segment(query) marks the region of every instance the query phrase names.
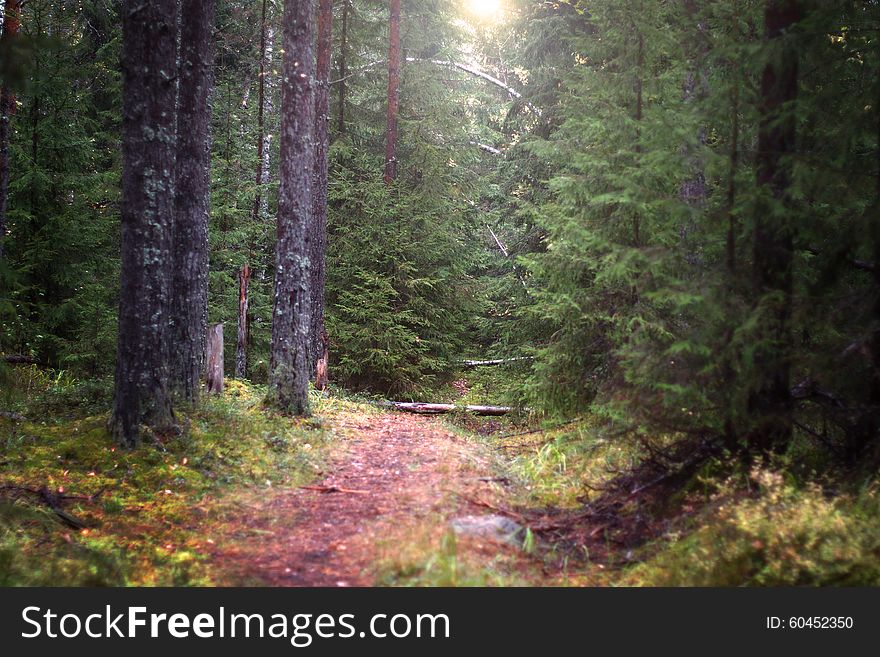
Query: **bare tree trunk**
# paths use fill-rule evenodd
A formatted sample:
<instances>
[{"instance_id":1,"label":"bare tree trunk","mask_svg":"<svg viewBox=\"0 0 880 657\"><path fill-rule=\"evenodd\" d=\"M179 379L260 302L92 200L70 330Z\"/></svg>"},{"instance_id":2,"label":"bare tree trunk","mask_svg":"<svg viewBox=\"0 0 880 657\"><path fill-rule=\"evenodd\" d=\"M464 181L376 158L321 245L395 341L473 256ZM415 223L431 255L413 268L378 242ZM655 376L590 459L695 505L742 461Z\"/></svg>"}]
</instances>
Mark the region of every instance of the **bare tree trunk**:
<instances>
[{"instance_id":1,"label":"bare tree trunk","mask_svg":"<svg viewBox=\"0 0 880 657\"><path fill-rule=\"evenodd\" d=\"M223 392L224 382L224 346L223 323L213 325L208 332L207 344L206 385L208 393L220 394Z\"/></svg>"},{"instance_id":2,"label":"bare tree trunk","mask_svg":"<svg viewBox=\"0 0 880 657\"><path fill-rule=\"evenodd\" d=\"M311 267L311 315L310 342L312 370L317 373L318 360L322 355L322 343L327 344L322 338L326 333L324 318L325 266L327 236L326 231L328 207L328 169L330 90L329 85L332 45L332 0L319 0L315 110L315 156L313 178L313 211L310 261ZM324 362L325 376L327 363Z\"/></svg>"},{"instance_id":3,"label":"bare tree trunk","mask_svg":"<svg viewBox=\"0 0 880 657\"><path fill-rule=\"evenodd\" d=\"M271 147L271 136L267 131L265 125L265 117L272 112L270 73L272 63L275 33L270 21L268 0L263 0L262 4L260 30L260 57L258 78L257 159L255 180L256 188L252 210L252 221L257 222L268 221L268 194L264 193L263 186L269 181L270 175ZM245 263L239 275L240 291L239 313L237 330L235 378L242 379L247 377L247 364L248 341L250 328L248 315L249 301L250 265ZM251 244L249 257L253 257L254 245Z\"/></svg>"},{"instance_id":4,"label":"bare tree trunk","mask_svg":"<svg viewBox=\"0 0 880 657\"><path fill-rule=\"evenodd\" d=\"M109 424L110 431L121 445L133 447L140 443L140 424L161 428L173 425L173 412L168 389L168 351L170 296L172 285L172 218L174 214L174 184L176 137L175 125L177 0L125 0L122 7L123 41L122 59L123 89L122 263L114 405Z\"/></svg>"},{"instance_id":5,"label":"bare tree trunk","mask_svg":"<svg viewBox=\"0 0 880 657\"><path fill-rule=\"evenodd\" d=\"M388 72L387 128L386 133L386 157L384 178L385 184L390 184L397 178L397 147L401 58L400 39L400 0L390 0L389 45Z\"/></svg>"},{"instance_id":6,"label":"bare tree trunk","mask_svg":"<svg viewBox=\"0 0 880 657\"><path fill-rule=\"evenodd\" d=\"M759 453L783 448L790 442L792 431L790 384L791 315L793 246L790 207L791 163L785 160L795 150L796 126L793 105L797 97L798 54L789 31L802 18L799 0L765 0L765 42L771 50L762 74L757 179L758 188L768 197L756 210L754 233L754 290L757 302L764 307L762 333L758 338L754 360L759 378L758 384L749 397L749 410L755 420L750 443ZM767 204L785 205L787 212L781 212Z\"/></svg>"},{"instance_id":7,"label":"bare tree trunk","mask_svg":"<svg viewBox=\"0 0 880 657\"><path fill-rule=\"evenodd\" d=\"M276 264L269 381L269 400L276 408L300 416L309 414L308 387L309 375L308 338L310 311L309 235L312 216L312 192L314 109L314 61L313 57L314 15L312 3L286 0L283 19L284 61L283 65L280 186L277 227Z\"/></svg>"},{"instance_id":8,"label":"bare tree trunk","mask_svg":"<svg viewBox=\"0 0 880 657\"><path fill-rule=\"evenodd\" d=\"M4 244L7 231L7 217L9 166L10 123L11 117L15 110L15 100L11 90L4 85L0 87L0 261L4 255ZM8 0L4 9L4 18L2 35L0 39L4 45L8 45L9 41L16 38L20 27L21 9L21 0Z\"/></svg>"},{"instance_id":9,"label":"bare tree trunk","mask_svg":"<svg viewBox=\"0 0 880 657\"><path fill-rule=\"evenodd\" d=\"M172 338L171 349L172 387L187 402L197 401L204 360L208 307L208 231L210 196L210 130L211 110L210 99L213 89L213 48L214 0L182 0L180 5L181 15L181 43L177 116L177 146L174 230L174 291L172 303Z\"/></svg>"},{"instance_id":10,"label":"bare tree trunk","mask_svg":"<svg viewBox=\"0 0 880 657\"><path fill-rule=\"evenodd\" d=\"M239 273L239 304L235 378L244 380L247 376L247 343L249 331L248 319L249 303L249 296L250 268L246 262L242 267Z\"/></svg>"},{"instance_id":11,"label":"bare tree trunk","mask_svg":"<svg viewBox=\"0 0 880 657\"><path fill-rule=\"evenodd\" d=\"M268 35L267 16L267 10L268 0L263 0L262 4L260 44L260 58L258 80L258 109L257 124L258 132L257 147L258 151L256 175L256 190L252 214L253 221L257 221L260 216L261 205L263 197L262 186L267 180L268 176L264 174L264 155L267 151L265 128L266 94L266 78L271 61L271 45L267 45L273 37Z\"/></svg>"}]
</instances>

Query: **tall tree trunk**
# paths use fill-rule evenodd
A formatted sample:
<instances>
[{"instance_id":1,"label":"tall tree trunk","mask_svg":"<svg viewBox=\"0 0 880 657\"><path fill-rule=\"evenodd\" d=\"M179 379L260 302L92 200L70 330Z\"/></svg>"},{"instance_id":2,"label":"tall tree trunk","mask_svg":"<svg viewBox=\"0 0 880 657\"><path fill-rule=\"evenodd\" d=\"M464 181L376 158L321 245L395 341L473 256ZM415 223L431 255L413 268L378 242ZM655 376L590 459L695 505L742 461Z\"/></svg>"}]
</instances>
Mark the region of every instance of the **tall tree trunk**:
<instances>
[{"instance_id":1,"label":"tall tree trunk","mask_svg":"<svg viewBox=\"0 0 880 657\"><path fill-rule=\"evenodd\" d=\"M265 147L265 80L267 73L267 10L268 0L262 0L260 51L258 82L258 107L257 126L258 132L257 145L258 153L256 173L256 190L252 214L253 221L258 221L262 197L262 186L265 181L263 175L263 158Z\"/></svg>"},{"instance_id":2,"label":"tall tree trunk","mask_svg":"<svg viewBox=\"0 0 880 657\"><path fill-rule=\"evenodd\" d=\"M7 215L9 168L10 122L15 109L15 100L11 89L4 85L0 89L0 261L4 255L4 244L7 231ZM4 20L1 41L6 45L17 36L20 27L21 9L21 0L7 0L4 10Z\"/></svg>"},{"instance_id":3,"label":"tall tree trunk","mask_svg":"<svg viewBox=\"0 0 880 657\"><path fill-rule=\"evenodd\" d=\"M389 45L388 72L387 128L386 133L386 158L384 180L386 184L390 184L397 178L397 146L401 57L400 34L400 21L401 5L400 0L390 0Z\"/></svg>"},{"instance_id":4,"label":"tall tree trunk","mask_svg":"<svg viewBox=\"0 0 880 657\"><path fill-rule=\"evenodd\" d=\"M139 426L145 424L159 428L172 426L173 412L168 389L168 350L170 295L172 287L175 149L176 48L177 0L124 0L122 8L123 43L122 52L123 96L122 156L122 263L114 405L108 428L121 445L132 447L140 443Z\"/></svg>"},{"instance_id":5,"label":"tall tree trunk","mask_svg":"<svg viewBox=\"0 0 880 657\"><path fill-rule=\"evenodd\" d=\"M312 211L312 192L314 109L314 62L313 57L314 15L312 2L285 1L283 27L284 50L281 119L281 159L276 251L276 264L269 381L269 401L282 411L298 415L308 415L308 384L309 378L308 335L310 320L309 301L309 235Z\"/></svg>"},{"instance_id":6,"label":"tall tree trunk","mask_svg":"<svg viewBox=\"0 0 880 657\"><path fill-rule=\"evenodd\" d=\"M252 220L256 223L268 220L268 195L264 193L263 187L269 180L270 170L271 135L266 132L265 117L272 112L271 95L271 87L269 83L275 33L270 21L268 0L263 0L261 12L260 45L260 57L258 78L257 159L255 180L256 188L252 210ZM239 275L240 295L235 364L235 378L240 379L247 378L247 354L250 329L249 302L250 264L245 262ZM248 258L253 258L255 248L252 241Z\"/></svg>"},{"instance_id":7,"label":"tall tree trunk","mask_svg":"<svg viewBox=\"0 0 880 657\"><path fill-rule=\"evenodd\" d=\"M208 305L208 234L210 191L209 185L211 97L213 86L213 48L214 0L181 0L179 79L177 118L177 148L174 229L174 292L172 304L172 319L173 325L171 347L172 387L187 402L197 401L204 360Z\"/></svg>"},{"instance_id":8,"label":"tall tree trunk","mask_svg":"<svg viewBox=\"0 0 880 657\"><path fill-rule=\"evenodd\" d=\"M338 122L337 126L339 134L345 134L345 110L347 90L347 61L348 39L349 20L351 7L351 0L343 0L342 17L342 25L339 66L339 81L340 89L339 93Z\"/></svg>"},{"instance_id":9,"label":"tall tree trunk","mask_svg":"<svg viewBox=\"0 0 880 657\"><path fill-rule=\"evenodd\" d=\"M797 97L798 73L798 53L789 29L801 19L800 0L765 0L765 41L770 51L762 75L757 162L757 180L759 192L764 197L755 213L753 280L756 299L761 308L763 326L754 358L758 380L749 398L749 410L754 422L750 443L759 453L784 448L791 441L792 429L790 386L790 323L792 296L792 269L793 257L791 205L789 190L791 183L791 163L786 158L795 151L796 127L793 104Z\"/></svg>"},{"instance_id":10,"label":"tall tree trunk","mask_svg":"<svg viewBox=\"0 0 880 657\"><path fill-rule=\"evenodd\" d=\"M326 243L327 239L326 231L328 208L328 167L330 92L329 88L331 64L332 40L332 0L319 0L315 105L315 157L313 179L313 211L310 261L311 267L311 317L310 342L312 369L314 375L317 371L319 358L323 357L322 337L325 333L324 308Z\"/></svg>"},{"instance_id":11,"label":"tall tree trunk","mask_svg":"<svg viewBox=\"0 0 880 657\"><path fill-rule=\"evenodd\" d=\"M275 29L273 23L274 17L270 17L267 27L266 36L264 86L261 102L263 115L261 158L260 162L261 166L260 183L264 186L270 182L271 148L273 136L266 125L266 117L274 116L274 93L276 77L272 72L272 66L274 57ZM262 222L269 222L269 194L264 190L260 193L257 219Z\"/></svg>"},{"instance_id":12,"label":"tall tree trunk","mask_svg":"<svg viewBox=\"0 0 880 657\"><path fill-rule=\"evenodd\" d=\"M247 377L247 345L249 329L248 319L249 305L249 297L250 267L246 262L242 267L239 273L239 303L235 377L238 379L243 379Z\"/></svg>"}]
</instances>

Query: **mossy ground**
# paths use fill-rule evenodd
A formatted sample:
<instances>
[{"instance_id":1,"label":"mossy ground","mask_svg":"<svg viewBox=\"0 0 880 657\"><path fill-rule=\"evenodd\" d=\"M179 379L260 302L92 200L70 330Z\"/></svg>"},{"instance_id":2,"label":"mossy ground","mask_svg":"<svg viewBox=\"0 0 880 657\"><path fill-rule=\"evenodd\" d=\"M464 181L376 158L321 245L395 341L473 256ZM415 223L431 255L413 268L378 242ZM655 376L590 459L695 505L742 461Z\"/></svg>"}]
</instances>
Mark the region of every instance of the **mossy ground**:
<instances>
[{"instance_id":1,"label":"mossy ground","mask_svg":"<svg viewBox=\"0 0 880 657\"><path fill-rule=\"evenodd\" d=\"M6 373L5 404L28 418L25 422L0 421L0 585L211 585L213 581L206 555L213 539L201 531L215 517L222 517L229 491L299 485L315 478L335 437L331 419L340 413L369 413L372 409L340 400L313 395L314 417L300 421L273 413L263 407L265 389L229 380L223 396L207 397L198 411L178 415L183 429L177 436L148 436L141 448L129 451L114 447L105 429L106 415L89 415L102 402L94 400L108 388L89 384L84 397L74 404L85 386L63 376L49 376L35 369L22 368ZM87 525L83 530L65 526L34 492L44 486L53 493L77 497L64 502L64 510Z\"/></svg>"}]
</instances>

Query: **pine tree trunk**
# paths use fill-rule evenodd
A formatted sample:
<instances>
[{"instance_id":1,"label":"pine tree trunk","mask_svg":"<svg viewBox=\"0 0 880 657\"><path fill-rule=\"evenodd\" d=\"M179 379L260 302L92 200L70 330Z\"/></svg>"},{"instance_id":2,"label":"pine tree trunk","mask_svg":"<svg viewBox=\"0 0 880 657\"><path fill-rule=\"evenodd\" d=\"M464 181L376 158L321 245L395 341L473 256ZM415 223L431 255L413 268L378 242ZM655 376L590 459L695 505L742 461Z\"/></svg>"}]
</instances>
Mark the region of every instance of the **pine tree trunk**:
<instances>
[{"instance_id":1,"label":"pine tree trunk","mask_svg":"<svg viewBox=\"0 0 880 657\"><path fill-rule=\"evenodd\" d=\"M122 55L123 93L122 158L122 263L114 405L108 428L122 446L133 447L140 443L140 424L162 429L173 425L173 412L168 387L168 350L173 263L172 239L174 207L176 65L177 0L125 0L122 9L123 37Z\"/></svg>"},{"instance_id":2,"label":"pine tree trunk","mask_svg":"<svg viewBox=\"0 0 880 657\"><path fill-rule=\"evenodd\" d=\"M206 387L208 392L214 394L220 394L223 392L224 380L224 345L223 324L221 323L211 327L207 335L206 352Z\"/></svg>"},{"instance_id":3,"label":"pine tree trunk","mask_svg":"<svg viewBox=\"0 0 880 657\"><path fill-rule=\"evenodd\" d=\"M9 170L10 121L15 109L15 102L13 92L4 84L0 89L0 261L4 255L4 244L7 231L7 214ZM7 0L4 12L2 42L6 44L17 36L20 27L21 9L21 0Z\"/></svg>"},{"instance_id":4,"label":"pine tree trunk","mask_svg":"<svg viewBox=\"0 0 880 657\"><path fill-rule=\"evenodd\" d=\"M208 295L208 233L210 190L209 186L211 97L213 86L213 46L214 0L181 0L179 80L177 115L177 149L174 230L174 293L172 305L173 328L171 345L172 387L187 403L197 401L203 366L207 325Z\"/></svg>"},{"instance_id":5,"label":"pine tree trunk","mask_svg":"<svg viewBox=\"0 0 880 657\"><path fill-rule=\"evenodd\" d=\"M313 180L313 211L310 261L311 267L311 317L310 340L312 371L316 373L319 359L322 355L322 336L326 334L324 320L325 260L326 256L328 199L328 167L330 92L329 88L331 64L332 36L332 0L319 0L315 105L315 156Z\"/></svg>"},{"instance_id":6,"label":"pine tree trunk","mask_svg":"<svg viewBox=\"0 0 880 657\"><path fill-rule=\"evenodd\" d=\"M400 36L400 0L390 0L389 46L388 67L388 90L387 113L386 148L386 158L384 180L386 184L390 184L397 178L397 149L398 127L400 75L401 59Z\"/></svg>"},{"instance_id":7,"label":"pine tree trunk","mask_svg":"<svg viewBox=\"0 0 880 657\"><path fill-rule=\"evenodd\" d=\"M281 120L281 156L279 202L277 225L276 262L269 382L269 401L282 411L298 415L308 415L308 384L309 378L308 333L310 324L309 265L309 238L312 209L312 175L314 159L314 64L313 55L314 19L312 2L285 1L283 27L284 51Z\"/></svg>"},{"instance_id":8,"label":"pine tree trunk","mask_svg":"<svg viewBox=\"0 0 880 657\"><path fill-rule=\"evenodd\" d=\"M239 273L239 303L235 377L239 380L247 378L247 344L249 329L248 319L249 305L249 297L250 267L246 262L242 267Z\"/></svg>"},{"instance_id":9,"label":"pine tree trunk","mask_svg":"<svg viewBox=\"0 0 880 657\"><path fill-rule=\"evenodd\" d=\"M759 379L749 399L749 409L755 424L749 441L755 450L762 453L783 448L790 442L792 431L790 376L792 277L793 250L790 200L791 164L785 159L795 151L796 126L793 105L797 97L798 73L798 54L789 29L800 20L801 10L799 0L765 0L765 41L770 49L762 77L757 163L757 183L766 200L760 203L755 214L753 280L756 299L762 308L762 332L758 338L754 360Z\"/></svg>"}]
</instances>

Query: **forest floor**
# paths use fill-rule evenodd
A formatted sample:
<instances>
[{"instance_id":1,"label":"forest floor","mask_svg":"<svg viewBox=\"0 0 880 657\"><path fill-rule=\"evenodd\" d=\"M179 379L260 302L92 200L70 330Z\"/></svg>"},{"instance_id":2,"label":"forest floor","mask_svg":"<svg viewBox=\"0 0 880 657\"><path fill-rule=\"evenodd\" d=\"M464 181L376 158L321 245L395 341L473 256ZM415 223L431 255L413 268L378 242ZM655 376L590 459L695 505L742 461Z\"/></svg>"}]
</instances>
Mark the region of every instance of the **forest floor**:
<instances>
[{"instance_id":1,"label":"forest floor","mask_svg":"<svg viewBox=\"0 0 880 657\"><path fill-rule=\"evenodd\" d=\"M696 474L678 483L654 473L636 441L608 438L601 421L588 417L546 427L526 418L476 418L462 412L434 418L378 411L375 406L342 393L331 397L313 393L313 418L290 418L265 407L263 387L228 380L224 395L206 396L199 408L180 415L180 429L165 435L146 433L142 447L124 451L113 445L105 427L112 388L110 380L78 380L31 367L12 370L0 390L0 580L2 586L207 586L218 585L339 586L869 585L880 583L880 487L874 477L834 493L810 481L799 483L778 463L755 464L747 470L726 459L708 460ZM463 385L443 397L458 403L471 402Z\"/></svg>"},{"instance_id":2,"label":"forest floor","mask_svg":"<svg viewBox=\"0 0 880 657\"><path fill-rule=\"evenodd\" d=\"M549 584L557 577L545 561L500 535L454 535L449 527L453 519L492 515L491 508L504 505L511 479L499 475L497 457L483 445L467 440L436 418L399 414L385 414L369 416L343 415L334 422L341 435L319 481L310 486L281 488L245 494L233 501L232 509L221 517L222 529L211 555L216 582L231 585L312 586L365 586L381 584L429 583L442 585L508 583Z\"/></svg>"}]
</instances>

